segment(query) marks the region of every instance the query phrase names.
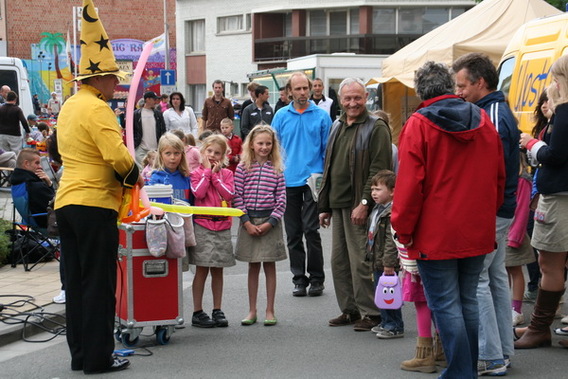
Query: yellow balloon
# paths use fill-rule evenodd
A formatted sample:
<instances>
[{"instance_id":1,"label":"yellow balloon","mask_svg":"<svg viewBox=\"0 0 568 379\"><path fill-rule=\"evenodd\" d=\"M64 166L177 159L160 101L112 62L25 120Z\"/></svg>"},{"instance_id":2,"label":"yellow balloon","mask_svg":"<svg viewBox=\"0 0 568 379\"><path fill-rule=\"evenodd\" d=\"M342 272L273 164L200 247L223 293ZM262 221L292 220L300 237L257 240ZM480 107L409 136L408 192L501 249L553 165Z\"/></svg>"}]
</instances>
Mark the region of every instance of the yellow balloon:
<instances>
[{"instance_id":1,"label":"yellow balloon","mask_svg":"<svg viewBox=\"0 0 568 379\"><path fill-rule=\"evenodd\" d=\"M151 206L154 206L160 208L166 212L172 212L188 214L213 215L211 216L229 216L240 217L245 213L241 210L236 208L222 207L212 207L190 206L174 205L154 202L150 202Z\"/></svg>"}]
</instances>

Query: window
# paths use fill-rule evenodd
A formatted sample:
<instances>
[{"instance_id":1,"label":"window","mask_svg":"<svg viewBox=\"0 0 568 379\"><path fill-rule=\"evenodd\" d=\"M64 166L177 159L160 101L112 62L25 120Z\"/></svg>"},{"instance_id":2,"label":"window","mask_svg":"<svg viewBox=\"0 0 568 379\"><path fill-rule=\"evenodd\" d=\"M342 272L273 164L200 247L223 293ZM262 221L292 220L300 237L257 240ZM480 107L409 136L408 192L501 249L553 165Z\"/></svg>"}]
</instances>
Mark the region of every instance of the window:
<instances>
[{"instance_id":1,"label":"window","mask_svg":"<svg viewBox=\"0 0 568 379\"><path fill-rule=\"evenodd\" d=\"M451 8L451 19L453 19L466 12L467 9L466 8L462 8L455 7Z\"/></svg>"},{"instance_id":2,"label":"window","mask_svg":"<svg viewBox=\"0 0 568 379\"><path fill-rule=\"evenodd\" d=\"M205 53L205 20L196 20L192 21L186 21L186 54L199 53Z\"/></svg>"},{"instance_id":3,"label":"window","mask_svg":"<svg viewBox=\"0 0 568 379\"><path fill-rule=\"evenodd\" d=\"M422 34L423 30L423 16L425 12L425 8L403 8L399 9L398 16L398 34Z\"/></svg>"},{"instance_id":4,"label":"window","mask_svg":"<svg viewBox=\"0 0 568 379\"><path fill-rule=\"evenodd\" d=\"M359 9L357 8L354 8L350 9L350 24L349 28L350 32L349 34L360 34L359 19Z\"/></svg>"},{"instance_id":5,"label":"window","mask_svg":"<svg viewBox=\"0 0 568 379\"><path fill-rule=\"evenodd\" d=\"M310 11L309 18L309 24L310 36L323 36L327 34L327 22L326 15L324 10L317 10L313 11Z\"/></svg>"},{"instance_id":6,"label":"window","mask_svg":"<svg viewBox=\"0 0 568 379\"><path fill-rule=\"evenodd\" d=\"M192 107L197 116L200 116L201 112L202 106L206 98L206 84L197 84L195 85L188 85L188 102L185 104Z\"/></svg>"},{"instance_id":7,"label":"window","mask_svg":"<svg viewBox=\"0 0 568 379\"><path fill-rule=\"evenodd\" d=\"M286 13L284 16L284 33L283 33L285 37L292 37L292 14L290 13Z\"/></svg>"},{"instance_id":8,"label":"window","mask_svg":"<svg viewBox=\"0 0 568 379\"><path fill-rule=\"evenodd\" d=\"M396 34L396 13L395 9L385 8L373 8L372 34Z\"/></svg>"},{"instance_id":9,"label":"window","mask_svg":"<svg viewBox=\"0 0 568 379\"><path fill-rule=\"evenodd\" d=\"M221 17L217 17L217 33L229 33L242 32L251 30L251 17L250 13L245 15L237 15Z\"/></svg>"},{"instance_id":10,"label":"window","mask_svg":"<svg viewBox=\"0 0 568 379\"><path fill-rule=\"evenodd\" d=\"M329 35L347 35L347 11L334 11L329 13Z\"/></svg>"},{"instance_id":11,"label":"window","mask_svg":"<svg viewBox=\"0 0 568 379\"><path fill-rule=\"evenodd\" d=\"M422 32L426 33L445 23L449 21L449 8L427 8L424 13L423 18L423 28Z\"/></svg>"}]
</instances>

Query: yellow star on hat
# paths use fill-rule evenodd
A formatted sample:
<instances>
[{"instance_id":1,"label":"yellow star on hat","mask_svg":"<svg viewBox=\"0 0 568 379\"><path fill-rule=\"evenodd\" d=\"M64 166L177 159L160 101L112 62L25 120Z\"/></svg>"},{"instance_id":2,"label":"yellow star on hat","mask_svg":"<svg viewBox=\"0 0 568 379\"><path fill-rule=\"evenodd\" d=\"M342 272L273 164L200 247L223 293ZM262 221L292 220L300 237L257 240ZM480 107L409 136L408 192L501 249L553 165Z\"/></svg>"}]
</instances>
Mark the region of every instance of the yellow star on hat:
<instances>
[{"instance_id":1,"label":"yellow star on hat","mask_svg":"<svg viewBox=\"0 0 568 379\"><path fill-rule=\"evenodd\" d=\"M91 77L102 75L115 75L123 79L129 74L119 69L108 36L97 14L92 0L84 0L83 3L80 44L81 52L81 56L78 76L73 80L78 81Z\"/></svg>"}]
</instances>

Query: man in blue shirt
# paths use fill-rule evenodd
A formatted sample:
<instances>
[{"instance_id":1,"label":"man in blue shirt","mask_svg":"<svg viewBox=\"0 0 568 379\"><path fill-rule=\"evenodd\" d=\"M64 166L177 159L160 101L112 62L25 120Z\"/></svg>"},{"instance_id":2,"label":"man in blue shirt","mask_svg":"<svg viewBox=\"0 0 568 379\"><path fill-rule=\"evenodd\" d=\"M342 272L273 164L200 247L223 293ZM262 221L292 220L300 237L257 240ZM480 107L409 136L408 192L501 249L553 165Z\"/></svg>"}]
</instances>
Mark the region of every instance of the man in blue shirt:
<instances>
[{"instance_id":1,"label":"man in blue shirt","mask_svg":"<svg viewBox=\"0 0 568 379\"><path fill-rule=\"evenodd\" d=\"M283 148L285 159L285 175L287 195L287 205L284 217L291 268L294 286L293 296L320 296L324 288L323 256L319 226L316 189L308 186L308 179L313 180L322 175L324 158L331 122L330 115L309 100L312 83L304 73L293 73L285 86L293 99L289 105L281 109L273 118L272 125L276 132ZM307 249L307 255L303 240L305 235ZM309 292L306 291L309 284Z\"/></svg>"}]
</instances>

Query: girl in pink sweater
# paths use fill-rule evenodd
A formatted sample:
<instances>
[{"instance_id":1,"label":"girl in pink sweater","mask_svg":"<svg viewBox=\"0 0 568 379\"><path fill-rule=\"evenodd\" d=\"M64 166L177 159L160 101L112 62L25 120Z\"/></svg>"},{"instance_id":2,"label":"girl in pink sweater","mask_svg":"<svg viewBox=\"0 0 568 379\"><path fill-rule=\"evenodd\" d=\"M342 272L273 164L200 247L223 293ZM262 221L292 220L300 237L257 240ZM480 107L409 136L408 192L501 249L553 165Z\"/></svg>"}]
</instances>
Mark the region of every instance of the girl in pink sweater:
<instances>
[{"instance_id":1,"label":"girl in pink sweater","mask_svg":"<svg viewBox=\"0 0 568 379\"><path fill-rule=\"evenodd\" d=\"M213 326L224 327L228 326L228 322L221 308L223 285L223 268L235 265L231 239L231 217L222 216L194 215L196 246L193 252L188 255L189 263L197 266L192 286L194 310L192 321L193 326L208 328ZM191 189L195 199L195 206L220 207L228 207L233 197L234 180L232 172L224 167L227 163L227 153L228 149L226 137L220 135L212 135L205 139L201 147L201 165L191 173ZM205 282L210 271L211 275L211 284L213 296L213 304L212 319L204 312L202 304Z\"/></svg>"}]
</instances>

